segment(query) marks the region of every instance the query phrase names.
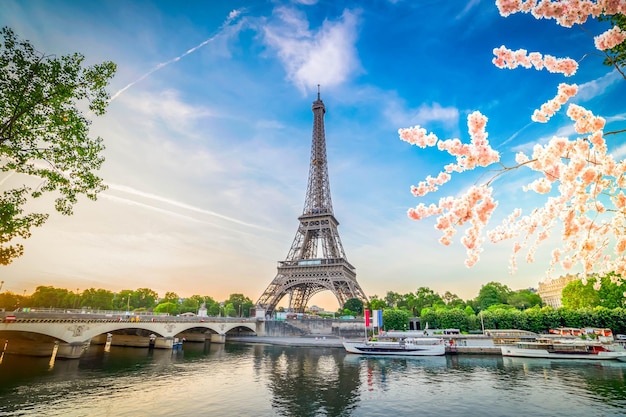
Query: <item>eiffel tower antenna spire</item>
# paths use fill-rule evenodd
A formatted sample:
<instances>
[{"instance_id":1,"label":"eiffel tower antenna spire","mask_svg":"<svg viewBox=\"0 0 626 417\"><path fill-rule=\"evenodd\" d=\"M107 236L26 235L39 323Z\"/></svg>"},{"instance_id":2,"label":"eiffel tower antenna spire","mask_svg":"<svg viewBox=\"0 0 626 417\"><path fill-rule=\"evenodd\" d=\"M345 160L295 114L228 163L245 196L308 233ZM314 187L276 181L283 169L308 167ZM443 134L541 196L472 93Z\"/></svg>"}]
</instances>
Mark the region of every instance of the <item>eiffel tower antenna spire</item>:
<instances>
[{"instance_id":1,"label":"eiffel tower antenna spire","mask_svg":"<svg viewBox=\"0 0 626 417\"><path fill-rule=\"evenodd\" d=\"M312 109L314 116L309 177L303 213L298 219L300 224L293 242L285 261L278 262L278 273L256 303L257 310L264 310L265 314L271 315L278 304L285 296L289 296L289 308L296 312L303 312L312 296L322 291L331 291L336 297L341 307L348 299L356 298L367 304L367 297L357 282L355 269L348 261L343 248L337 228L339 224L333 212L326 154L326 145L324 123L325 106L321 98L318 84L317 100L313 102Z\"/></svg>"}]
</instances>

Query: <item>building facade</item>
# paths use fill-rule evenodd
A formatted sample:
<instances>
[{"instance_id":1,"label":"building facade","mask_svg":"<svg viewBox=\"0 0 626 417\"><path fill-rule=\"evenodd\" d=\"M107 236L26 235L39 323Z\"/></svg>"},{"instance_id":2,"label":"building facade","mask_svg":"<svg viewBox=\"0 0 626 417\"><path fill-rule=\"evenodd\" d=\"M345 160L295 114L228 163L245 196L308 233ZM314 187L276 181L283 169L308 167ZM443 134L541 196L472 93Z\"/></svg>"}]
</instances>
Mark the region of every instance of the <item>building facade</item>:
<instances>
[{"instance_id":1,"label":"building facade","mask_svg":"<svg viewBox=\"0 0 626 417\"><path fill-rule=\"evenodd\" d=\"M572 281L579 279L580 278L576 275L569 274L552 280L541 282L539 283L537 293L541 298L544 306L550 306L556 309L562 307L562 290Z\"/></svg>"}]
</instances>

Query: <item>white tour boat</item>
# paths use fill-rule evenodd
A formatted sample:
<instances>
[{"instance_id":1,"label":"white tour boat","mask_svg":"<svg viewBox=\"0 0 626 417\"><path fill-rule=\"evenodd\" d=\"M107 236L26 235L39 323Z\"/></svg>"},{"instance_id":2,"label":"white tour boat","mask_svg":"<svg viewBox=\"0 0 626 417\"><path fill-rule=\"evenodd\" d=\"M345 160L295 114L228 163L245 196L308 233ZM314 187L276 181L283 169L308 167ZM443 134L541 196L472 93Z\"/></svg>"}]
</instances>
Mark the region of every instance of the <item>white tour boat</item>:
<instances>
[{"instance_id":1,"label":"white tour boat","mask_svg":"<svg viewBox=\"0 0 626 417\"><path fill-rule=\"evenodd\" d=\"M354 341L343 341L344 347L348 353L362 354L367 355L382 355L405 356L439 356L445 354L445 345L442 338L434 338L419 337L415 338L403 338L396 341L382 341L376 340Z\"/></svg>"},{"instance_id":2,"label":"white tour boat","mask_svg":"<svg viewBox=\"0 0 626 417\"><path fill-rule=\"evenodd\" d=\"M584 340L576 338L571 339L539 338L533 342L521 342L511 345L506 345L501 347L502 355L512 357L567 359L613 360L617 359L622 361L626 360L626 351L622 346L612 343L605 343L593 340Z\"/></svg>"}]
</instances>

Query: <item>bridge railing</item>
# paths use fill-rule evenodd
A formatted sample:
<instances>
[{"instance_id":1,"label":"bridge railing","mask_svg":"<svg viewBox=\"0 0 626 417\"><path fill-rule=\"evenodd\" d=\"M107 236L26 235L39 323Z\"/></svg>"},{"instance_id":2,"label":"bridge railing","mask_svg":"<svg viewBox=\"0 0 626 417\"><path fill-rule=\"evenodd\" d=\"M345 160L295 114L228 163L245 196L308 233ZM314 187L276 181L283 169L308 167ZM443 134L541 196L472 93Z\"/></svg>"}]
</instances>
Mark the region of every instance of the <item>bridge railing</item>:
<instances>
[{"instance_id":1,"label":"bridge railing","mask_svg":"<svg viewBox=\"0 0 626 417\"><path fill-rule=\"evenodd\" d=\"M0 312L0 321L21 322L30 322L46 320L63 321L113 321L136 322L222 322L226 323L243 322L256 322L258 318L232 317L194 316L171 316L171 315L146 312L139 313L128 313L124 311L94 310L50 309L21 309L20 311L6 312Z\"/></svg>"}]
</instances>

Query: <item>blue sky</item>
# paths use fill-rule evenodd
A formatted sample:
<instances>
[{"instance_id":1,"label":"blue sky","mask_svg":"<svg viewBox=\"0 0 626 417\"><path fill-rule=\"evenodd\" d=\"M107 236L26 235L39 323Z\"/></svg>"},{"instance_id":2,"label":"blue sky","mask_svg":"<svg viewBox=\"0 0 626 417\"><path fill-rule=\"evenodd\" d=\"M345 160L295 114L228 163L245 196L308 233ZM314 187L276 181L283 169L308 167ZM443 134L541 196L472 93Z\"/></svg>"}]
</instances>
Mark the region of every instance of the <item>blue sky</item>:
<instances>
[{"instance_id":1,"label":"blue sky","mask_svg":"<svg viewBox=\"0 0 626 417\"><path fill-rule=\"evenodd\" d=\"M319 85L327 111L325 120L331 191L342 242L350 262L357 268L357 279L367 295L383 296L389 290L407 294L424 285L442 294L449 290L464 299L475 298L482 284L497 280L514 289L533 287L546 276L549 248L540 252L534 265L520 262L517 274L509 275L510 244L488 245L478 265L467 270L462 245L440 246L433 219L417 222L407 219L406 210L420 202L411 195L410 187L450 162L438 153L420 150L398 139L397 129L419 124L443 138L457 137L468 142L466 115L477 109L488 117L489 140L508 163L515 153L553 136L574 133L563 112L546 125L531 123L531 112L556 94L558 82L573 82L582 86L575 101L608 119L607 131L624 127L626 82L600 63L589 34L579 28L567 29L522 14L501 18L493 1L239 1L3 1L0 22L45 52L59 55L80 51L91 65L109 59L119 66L109 90L114 97L105 116L93 120L91 132L104 138L106 162L100 173L110 187L95 203L83 198L72 217L55 215L26 242L26 254L0 272L7 291L31 293L38 284L74 289L105 288L115 291L148 287L162 295L169 290L184 296L201 293L222 301L232 293L243 293L255 301L276 275L276 263L287 256L303 207L308 176L312 123L311 105ZM492 65L493 49L502 45L582 60L577 74L570 78L529 69L501 70ZM515 173L496 182L496 195L501 201L496 218L504 216L514 207L532 208L533 198L520 190L531 178ZM480 180L479 173L469 173L442 189L452 195ZM338 306L329 292L319 294L311 302L332 309ZM610 149L619 159L624 156L623 138L615 135ZM590 22L584 26L592 34L600 33L601 24ZM424 200L436 201L443 193Z\"/></svg>"}]
</instances>

